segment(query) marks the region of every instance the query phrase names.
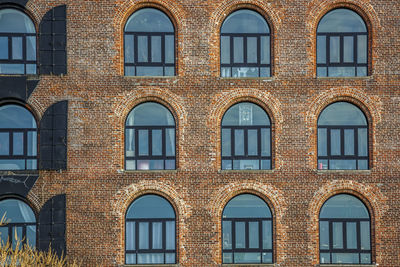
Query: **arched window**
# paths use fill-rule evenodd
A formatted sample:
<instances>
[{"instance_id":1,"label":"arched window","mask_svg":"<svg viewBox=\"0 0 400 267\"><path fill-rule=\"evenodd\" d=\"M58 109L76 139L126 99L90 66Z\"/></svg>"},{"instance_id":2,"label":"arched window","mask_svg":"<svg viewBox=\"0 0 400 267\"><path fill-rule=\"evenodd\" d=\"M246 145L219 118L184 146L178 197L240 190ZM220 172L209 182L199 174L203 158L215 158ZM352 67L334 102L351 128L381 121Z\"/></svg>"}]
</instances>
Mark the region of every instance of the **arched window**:
<instances>
[{"instance_id":1,"label":"arched window","mask_svg":"<svg viewBox=\"0 0 400 267\"><path fill-rule=\"evenodd\" d=\"M368 125L366 117L360 109L354 105L347 102L336 102L326 107L319 116L318 123L318 169L368 169Z\"/></svg>"},{"instance_id":2,"label":"arched window","mask_svg":"<svg viewBox=\"0 0 400 267\"><path fill-rule=\"evenodd\" d=\"M34 213L28 205L22 201L17 199L7 199L0 201L0 218L4 217L7 224L0 226L0 239L3 244L7 243L8 240L11 243L13 248L15 249L18 241L20 241L20 248L22 244L27 244L32 247L36 247L36 218Z\"/></svg>"},{"instance_id":3,"label":"arched window","mask_svg":"<svg viewBox=\"0 0 400 267\"><path fill-rule=\"evenodd\" d=\"M157 9L151 8L143 8L132 14L125 25L124 34L125 39L124 44L125 76L175 76L175 43L174 26L168 17L162 12Z\"/></svg>"},{"instance_id":4,"label":"arched window","mask_svg":"<svg viewBox=\"0 0 400 267\"><path fill-rule=\"evenodd\" d=\"M37 127L35 119L31 113L25 108L21 106L13 104L0 106L0 170L33 170L37 169Z\"/></svg>"},{"instance_id":5,"label":"arched window","mask_svg":"<svg viewBox=\"0 0 400 267\"><path fill-rule=\"evenodd\" d=\"M224 115L221 125L221 147L222 169L271 169L271 131L270 120L267 114L262 108L255 104L248 102L244 102L233 105Z\"/></svg>"},{"instance_id":6,"label":"arched window","mask_svg":"<svg viewBox=\"0 0 400 267\"><path fill-rule=\"evenodd\" d=\"M160 104L153 102L146 102L135 107L129 114L126 121L125 130L125 166L126 170L143 170L166 169L175 169L175 123L174 118L169 110Z\"/></svg>"},{"instance_id":7,"label":"arched window","mask_svg":"<svg viewBox=\"0 0 400 267\"><path fill-rule=\"evenodd\" d=\"M340 194L332 197L326 201L321 209L319 219L320 253L320 264L371 264L371 248L370 225L370 216L368 211L364 204L357 198L351 195L345 194Z\"/></svg>"},{"instance_id":8,"label":"arched window","mask_svg":"<svg viewBox=\"0 0 400 267\"><path fill-rule=\"evenodd\" d=\"M222 222L222 251L223 263L244 263L248 264L255 263L273 263L272 220L271 212L267 204L260 198L251 194L241 194L230 200L224 208Z\"/></svg>"},{"instance_id":9,"label":"arched window","mask_svg":"<svg viewBox=\"0 0 400 267\"><path fill-rule=\"evenodd\" d=\"M254 11L246 9L241 9L230 14L225 20L221 28L221 77L268 77L271 75L270 42L270 31L269 26L265 19L258 13Z\"/></svg>"},{"instance_id":10,"label":"arched window","mask_svg":"<svg viewBox=\"0 0 400 267\"><path fill-rule=\"evenodd\" d=\"M368 32L364 21L357 13L349 9L339 8L329 12L320 20L317 30L317 76L324 77L357 76L368 76L368 62Z\"/></svg>"},{"instance_id":11,"label":"arched window","mask_svg":"<svg viewBox=\"0 0 400 267\"><path fill-rule=\"evenodd\" d=\"M126 255L125 264L176 264L176 240L175 213L170 203L162 197L155 195L144 195L135 200L128 209L126 216Z\"/></svg>"},{"instance_id":12,"label":"arched window","mask_svg":"<svg viewBox=\"0 0 400 267\"><path fill-rule=\"evenodd\" d=\"M36 57L37 52L36 49L36 31L35 26L30 18L22 12L16 9L10 8L0 9L0 74L36 74L37 70Z\"/></svg>"}]
</instances>

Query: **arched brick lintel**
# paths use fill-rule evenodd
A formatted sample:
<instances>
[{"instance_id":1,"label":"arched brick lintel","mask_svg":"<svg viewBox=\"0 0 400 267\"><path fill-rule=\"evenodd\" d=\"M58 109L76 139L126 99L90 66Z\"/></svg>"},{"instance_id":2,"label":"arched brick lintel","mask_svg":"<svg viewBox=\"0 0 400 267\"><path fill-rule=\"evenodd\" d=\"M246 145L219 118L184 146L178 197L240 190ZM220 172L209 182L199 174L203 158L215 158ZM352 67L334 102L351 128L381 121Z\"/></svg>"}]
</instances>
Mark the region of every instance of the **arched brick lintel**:
<instances>
[{"instance_id":1,"label":"arched brick lintel","mask_svg":"<svg viewBox=\"0 0 400 267\"><path fill-rule=\"evenodd\" d=\"M283 192L271 185L254 181L250 181L237 184L239 183L232 183L224 186L214 193L209 202L208 209L210 212L216 226L216 239L219 245L222 239L222 227L221 223L222 213L224 208L230 199L240 194L247 193L256 195L264 200L268 205L271 211L273 218L273 223L274 227L273 236L274 243L273 248L275 257L274 262L278 263L284 261L284 253L280 252L281 247L276 243L278 239L280 243L285 243L287 238L283 224L285 212L287 208L287 204ZM214 262L221 264L221 260L222 258L220 246L218 246L218 249L214 250L218 253L213 254Z\"/></svg>"},{"instance_id":2,"label":"arched brick lintel","mask_svg":"<svg viewBox=\"0 0 400 267\"><path fill-rule=\"evenodd\" d=\"M171 204L175 211L176 215L176 223L177 251L180 260L186 260L187 256L186 250L182 243L181 237L185 236L189 231L184 222L185 218L191 217L191 207L184 201L184 197L174 189L174 186L160 181L161 180L143 180L138 183L129 185L117 192L114 196L112 204L112 215L115 216L117 222L114 229L118 237L118 246L120 249L118 250L116 260L118 264L124 264L125 246L125 217L127 209L134 200L143 195L148 194L155 194L164 197Z\"/></svg>"},{"instance_id":3,"label":"arched brick lintel","mask_svg":"<svg viewBox=\"0 0 400 267\"><path fill-rule=\"evenodd\" d=\"M211 100L209 114L210 114L209 119L207 122L209 129L215 129L211 131L209 142L213 144L216 160L213 161L215 165L214 168L219 170L221 162L221 157L220 153L221 149L220 134L221 129L220 125L224 114L231 106L237 103L247 101L260 105L269 115L271 122L271 129L273 164L273 169L278 169L281 165L281 160L275 152L279 144L278 139L282 130L283 116L281 112L281 104L279 100L271 95L271 93L264 91L250 88L248 89L235 89L218 94Z\"/></svg>"},{"instance_id":4,"label":"arched brick lintel","mask_svg":"<svg viewBox=\"0 0 400 267\"><path fill-rule=\"evenodd\" d=\"M308 211L310 222L308 231L310 235L309 249L312 253L313 264L319 264L319 212L324 203L331 197L338 194L345 193L353 195L357 197L362 201L369 211L371 218L371 222L372 260L376 259L377 244L374 243L375 235L380 227L380 222L385 212L390 208L387 204L387 197L385 197L377 186L372 186L360 183L353 180L333 180L323 185L313 196L308 207Z\"/></svg>"},{"instance_id":5,"label":"arched brick lintel","mask_svg":"<svg viewBox=\"0 0 400 267\"><path fill-rule=\"evenodd\" d=\"M381 122L381 115L383 107L383 101L377 96L369 95L362 90L348 87L340 87L336 88L332 88L321 92L317 95L311 98L304 114L307 130L309 149L308 153L309 165L310 169L316 169L317 153L315 149L317 146L317 121L320 114L325 107L332 103L340 101L350 102L360 108L367 118L368 122L370 143L369 148L370 161L372 168L375 164L375 157L374 157L376 149L375 143L375 135L373 134L376 130L377 124Z\"/></svg>"}]
</instances>

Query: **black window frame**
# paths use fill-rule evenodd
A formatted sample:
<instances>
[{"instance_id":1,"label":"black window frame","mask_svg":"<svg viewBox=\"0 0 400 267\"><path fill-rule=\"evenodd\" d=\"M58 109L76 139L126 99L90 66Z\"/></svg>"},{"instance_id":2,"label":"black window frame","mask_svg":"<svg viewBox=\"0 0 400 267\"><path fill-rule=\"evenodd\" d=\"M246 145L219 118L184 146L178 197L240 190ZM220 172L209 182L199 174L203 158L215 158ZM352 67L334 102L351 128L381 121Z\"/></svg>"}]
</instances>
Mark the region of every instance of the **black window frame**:
<instances>
[{"instance_id":1,"label":"black window frame","mask_svg":"<svg viewBox=\"0 0 400 267\"><path fill-rule=\"evenodd\" d=\"M345 102L353 105L359 109L364 115L366 119L367 125L319 125L319 117L317 123L317 140L319 139L319 129L326 129L326 143L327 155L323 156L319 155L319 142L317 141L317 158L318 170L340 170L338 169L330 169L330 160L355 160L356 164L356 169L348 169L351 170L370 170L369 143L369 125L368 120L364 113L358 106L348 102ZM331 155L331 130L340 130L340 155ZM367 156L359 156L358 137L358 129L366 129L367 134L366 147ZM354 134L354 140L353 138L354 146L354 155L345 155L345 130L353 130ZM359 169L359 160L364 160L368 163L366 169ZM327 160L327 168L319 168L320 160ZM335 102L330 104L331 105L340 102ZM329 106L328 104L325 108Z\"/></svg>"},{"instance_id":2,"label":"black window frame","mask_svg":"<svg viewBox=\"0 0 400 267\"><path fill-rule=\"evenodd\" d=\"M364 206L368 214L368 218L321 218L321 213L322 209L327 202L332 198L341 194L336 194L327 199L321 207L318 218L319 220L318 224L319 230L319 239L321 240L321 222L329 222L329 249L321 249L321 241L318 243L319 249L319 259L321 262L321 253L329 253L330 263L319 263L322 264L343 264L341 263L332 263L332 253L358 253L359 259L359 263L342 263L349 265L353 264L360 265L368 265L372 263L372 223L370 211L363 201L356 196L351 194L343 193L343 194L351 196L355 198L361 202ZM347 249L347 223L356 223L357 249ZM342 223L342 240L343 248L339 249L333 248L333 230L332 223ZM361 250L361 228L360 226L361 222L369 222L369 250ZM361 253L369 253L370 257L370 263L361 263Z\"/></svg>"},{"instance_id":3,"label":"black window frame","mask_svg":"<svg viewBox=\"0 0 400 267\"><path fill-rule=\"evenodd\" d=\"M224 249L223 238L221 240L221 250L222 264L245 264L243 265L252 264L269 264L274 263L274 224L273 215L271 209L268 204L265 200L257 195L249 193L242 193L245 194L250 194L261 199L269 209L271 213L271 217L252 217L224 218L223 213L224 215L225 208L231 200L243 194L237 195L231 198L226 204L222 213L221 224L221 237L224 232L223 226L225 221L231 223L232 245L231 249ZM235 253L260 253L260 263L235 263ZM258 221L258 234L259 248L249 248L249 223ZM245 222L245 248L236 248L236 222ZM271 229L271 249L263 249L263 221L269 221ZM262 262L262 253L271 253L272 262ZM224 257L224 253L232 253L232 263L223 263Z\"/></svg>"},{"instance_id":4,"label":"black window frame","mask_svg":"<svg viewBox=\"0 0 400 267\"><path fill-rule=\"evenodd\" d=\"M315 44L316 48L316 69L317 77L353 77L351 76L329 76L329 67L354 67L355 71L354 77L364 77L369 75L369 33L367 25L363 17L353 10L346 8L342 8L356 13L363 21L367 30L366 32L318 32L319 23L317 29L316 40ZM339 44L340 56L339 62L330 62L330 39L333 37L339 37ZM353 37L353 62L344 62L344 37L349 37ZM366 36L366 63L358 63L358 36ZM317 42L319 36L325 36L326 52L325 59L325 63L318 63L317 59L318 57L318 40ZM358 72L357 67L366 67L366 75L359 76L357 72ZM326 76L318 76L318 68L322 68L320 67L326 68ZM338 7L327 12L324 16L336 9L340 9ZM320 21L321 23L322 17Z\"/></svg>"},{"instance_id":5,"label":"black window frame","mask_svg":"<svg viewBox=\"0 0 400 267\"><path fill-rule=\"evenodd\" d=\"M140 196L131 202L126 211L125 218L125 242L125 246L124 261L126 265L127 254L135 254L136 258L136 263L129 263L135 265L143 265L154 264L152 263L138 263L137 258L138 254L142 253L146 254L155 253L163 253L163 263L156 263L159 264L177 264L178 260L177 249L177 219L176 212L173 206L168 199L160 195L154 194L146 194ZM174 213L174 218L127 218L128 212L133 203L140 198L148 195L157 197L161 198L167 202L171 207ZM152 231L153 223L162 223L162 249L152 249ZM149 249L139 249L139 223L148 223L148 235ZM174 222L175 235L174 236L174 249L166 249L166 222ZM127 222L135 222L135 241L134 239L135 246L135 250L127 250ZM167 253L175 253L175 259L174 263L165 263Z\"/></svg>"},{"instance_id":6,"label":"black window frame","mask_svg":"<svg viewBox=\"0 0 400 267\"><path fill-rule=\"evenodd\" d=\"M232 77L232 69L245 67L252 68L258 68L258 77L272 77L272 52L271 46L272 42L271 37L271 28L267 20L258 12L254 10L250 9L239 9L234 11L227 16L224 21L231 15L241 10L249 10L258 13L265 21L269 29L269 33L222 33L222 25L220 31L220 67L221 77ZM247 38L251 37L257 38L257 63L247 63ZM243 63L234 63L234 38L243 38ZM267 64L261 63L261 37L269 37L269 63ZM230 63L222 63L222 37L229 37L229 41L230 53L229 57L230 59ZM230 76L222 76L222 68L230 68ZM261 68L269 68L269 72L267 76L261 76ZM236 77L239 78L248 78L246 77Z\"/></svg>"},{"instance_id":7,"label":"black window frame","mask_svg":"<svg viewBox=\"0 0 400 267\"><path fill-rule=\"evenodd\" d=\"M36 222L34 223L14 223L6 222L3 226L2 224L1 228L8 228L8 240L10 243L11 247L12 247L15 241L12 237L16 227L22 227L22 240L18 240L22 246L26 245L27 241L26 236L27 227L30 226L35 226L36 233L35 240L35 248L39 247L38 246L38 237L39 233L38 228L38 215L33 207L23 199L19 197L15 196L8 196L0 199L0 203L2 201L11 199L23 202L25 204L30 208L33 213L35 217ZM0 215L0 220L3 215L1 213Z\"/></svg>"},{"instance_id":8,"label":"black window frame","mask_svg":"<svg viewBox=\"0 0 400 267\"><path fill-rule=\"evenodd\" d=\"M9 139L9 155L0 155L0 160L24 160L24 164L25 168L23 169L6 169L12 171L25 171L23 170L33 171L38 170L39 164L39 133L38 128L0 128L0 133L8 133ZM23 133L23 155L13 155L13 145L14 147L13 137L14 133ZM36 132L36 156L28 156L28 132ZM37 127L38 125L37 119L31 111L31 110L24 106L17 103L5 103L0 105L1 106L14 105L23 108L30 113L32 117L35 120ZM36 168L30 169L27 168L27 160L36 160Z\"/></svg>"},{"instance_id":9,"label":"black window frame","mask_svg":"<svg viewBox=\"0 0 400 267\"><path fill-rule=\"evenodd\" d=\"M39 68L38 59L39 55L38 42L38 30L37 26L32 18L26 11L26 10L16 6L10 5L1 6L0 10L5 9L13 9L21 12L30 19L35 28L35 33L0 33L0 37L8 37L8 59L0 59L0 64L24 64L24 73L1 73L0 75L39 75ZM12 59L12 52L13 48L12 43L12 38L18 38L18 37L22 38L22 59ZM27 60L27 54L26 41L29 36L35 36L35 60ZM35 73L26 73L27 64L35 64L35 69L36 69Z\"/></svg>"},{"instance_id":10,"label":"black window frame","mask_svg":"<svg viewBox=\"0 0 400 267\"><path fill-rule=\"evenodd\" d=\"M170 17L166 13L159 9L152 7L148 7L156 10L161 12L167 16L170 21L173 28L173 32L150 32L124 31L124 76L130 76L134 77L137 76L137 67L162 67L163 71L163 76L172 77L176 75L176 39L175 32L176 34L175 26ZM161 62L152 62L152 40L151 42L152 37L161 37ZM138 40L139 35L141 37L146 37L147 41L147 62L138 62ZM166 47L165 44L165 40L166 36L173 36L173 56L173 63L165 63L165 51ZM133 36L134 44L133 54L134 58L134 63L128 63L126 59L126 36ZM134 75L126 75L126 67L134 67ZM167 67L172 67L174 71L172 75L166 75L165 71ZM135 14L135 12L142 10L140 9L129 15L131 16ZM154 76L153 74L149 76Z\"/></svg>"}]
</instances>

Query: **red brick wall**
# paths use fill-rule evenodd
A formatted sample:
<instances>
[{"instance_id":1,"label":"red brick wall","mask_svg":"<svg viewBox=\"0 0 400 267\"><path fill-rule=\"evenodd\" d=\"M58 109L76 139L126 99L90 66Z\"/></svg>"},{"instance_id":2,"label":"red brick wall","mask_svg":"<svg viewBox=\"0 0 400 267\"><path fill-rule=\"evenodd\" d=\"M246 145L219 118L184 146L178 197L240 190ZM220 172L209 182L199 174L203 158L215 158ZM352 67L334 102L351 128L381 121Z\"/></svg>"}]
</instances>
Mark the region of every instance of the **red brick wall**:
<instances>
[{"instance_id":1,"label":"red brick wall","mask_svg":"<svg viewBox=\"0 0 400 267\"><path fill-rule=\"evenodd\" d=\"M270 205L274 218L274 261L281 266L315 266L319 265L318 213L325 200L337 192L349 192L361 198L372 213L373 261L388 267L400 266L400 188L400 149L398 134L400 127L400 56L400 2L385 0L267 0L222 1L166 0L143 1L127 0L86 0L60 1L32 0L27 3L27 9L37 23L52 6L67 3L67 24L68 74L63 76L42 76L38 86L27 102L40 117L48 106L60 100L69 99L68 144L68 170L63 172L43 171L28 198L39 209L53 194L67 194L67 238L68 256L82 260L86 266L116 266L124 263L124 218L127 207L137 196L150 192L159 194L169 199L177 214L177 241L178 261L181 266L217 266L221 264L221 214L224 206L230 198L242 192L249 192L259 195ZM349 7L359 13L367 22L370 40L369 69L370 76L358 78L316 78L315 34L319 19L333 7ZM128 17L136 10L145 6L158 7L170 16L176 28L177 77L147 78L123 77L123 27ZM369 123L371 169L366 171L317 171L316 126L318 115L325 106L337 100L347 100L357 105L366 113ZM177 171L124 171L124 123L129 111L138 104L149 100L162 103L171 110L177 123ZM270 24L272 38L273 78L220 78L219 61L219 29L224 19L232 11L245 7L259 11ZM272 121L273 171L220 171L220 122L225 111L233 104L244 100L260 104L268 113Z\"/></svg>"}]
</instances>

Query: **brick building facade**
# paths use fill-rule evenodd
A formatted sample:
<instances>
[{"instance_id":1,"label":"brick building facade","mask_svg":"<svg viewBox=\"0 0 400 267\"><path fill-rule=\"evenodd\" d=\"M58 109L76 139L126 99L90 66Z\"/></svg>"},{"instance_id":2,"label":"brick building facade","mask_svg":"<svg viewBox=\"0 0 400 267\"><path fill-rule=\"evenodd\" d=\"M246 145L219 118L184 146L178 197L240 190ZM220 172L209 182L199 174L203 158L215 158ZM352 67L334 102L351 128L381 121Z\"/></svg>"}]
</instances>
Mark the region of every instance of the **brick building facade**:
<instances>
[{"instance_id":1,"label":"brick building facade","mask_svg":"<svg viewBox=\"0 0 400 267\"><path fill-rule=\"evenodd\" d=\"M369 211L371 231L371 266L400 267L400 161L400 147L396 130L400 128L400 91L400 2L385 0L243 0L222 1L162 0L89 0L62 1L48 0L2 0L0 8L15 8L29 16L36 27L37 45L37 74L17 75L1 74L0 79L0 105L18 104L32 113L38 125L38 170L1 170L0 183L1 199L18 199L28 204L36 215L39 226L37 246L42 249L51 243L59 250L66 248L68 257L82 259L85 266L121 266L125 264L126 232L126 213L132 202L142 195L153 194L161 196L170 202L176 214L176 266L222 266L222 215L225 205L235 196L246 193L258 196L268 204L272 215L272 237L273 263L259 266L317 266L321 265L320 252L319 216L321 208L328 199L338 194L348 194L358 197ZM317 26L322 17L332 10L343 8L354 11L364 20L368 32L367 74L360 77L318 77L317 72ZM168 109L174 118L176 127L176 168L171 170L127 170L125 162L125 135L126 119L133 108L144 102L157 102ZM166 14L173 24L175 40L175 76L126 76L124 69L124 28L131 15L144 8L154 8ZM364 170L327 170L318 168L318 117L327 106L337 102L350 102L364 112L368 125L368 168ZM270 33L270 77L221 77L220 56L221 25L230 13L243 9L256 11L269 24ZM269 115L271 134L271 168L266 170L222 170L221 122L226 111L236 103L251 102L262 108Z\"/></svg>"}]
</instances>

